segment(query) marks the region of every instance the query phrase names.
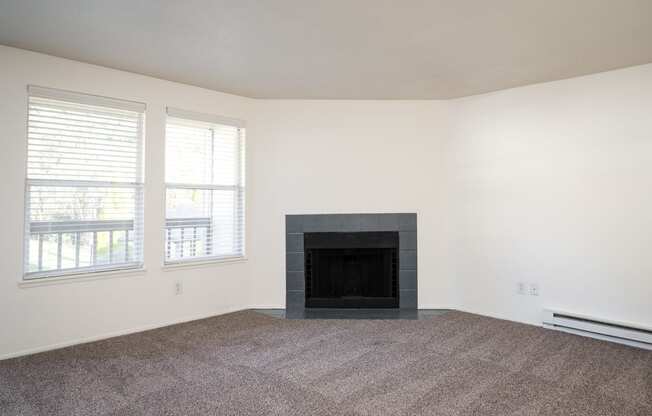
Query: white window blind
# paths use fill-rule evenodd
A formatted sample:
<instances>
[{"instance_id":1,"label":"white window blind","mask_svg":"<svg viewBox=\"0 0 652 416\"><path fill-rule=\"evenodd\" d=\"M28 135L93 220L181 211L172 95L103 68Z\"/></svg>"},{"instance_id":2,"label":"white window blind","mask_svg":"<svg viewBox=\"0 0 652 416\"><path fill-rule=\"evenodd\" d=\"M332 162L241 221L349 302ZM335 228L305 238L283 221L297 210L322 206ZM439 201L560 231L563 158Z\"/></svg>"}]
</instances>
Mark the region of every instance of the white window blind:
<instances>
[{"instance_id":1,"label":"white window blind","mask_svg":"<svg viewBox=\"0 0 652 416\"><path fill-rule=\"evenodd\" d=\"M143 124L145 104L30 86L28 103L28 147L26 189L25 254L25 279L110 270L143 267Z\"/></svg>"},{"instance_id":2,"label":"white window blind","mask_svg":"<svg viewBox=\"0 0 652 416\"><path fill-rule=\"evenodd\" d=\"M172 263L200 260L238 258L244 257L245 241L245 180L244 169L245 130L242 122L222 117L199 114L168 108L168 117L166 127L166 214L165 237L165 262Z\"/></svg>"}]
</instances>

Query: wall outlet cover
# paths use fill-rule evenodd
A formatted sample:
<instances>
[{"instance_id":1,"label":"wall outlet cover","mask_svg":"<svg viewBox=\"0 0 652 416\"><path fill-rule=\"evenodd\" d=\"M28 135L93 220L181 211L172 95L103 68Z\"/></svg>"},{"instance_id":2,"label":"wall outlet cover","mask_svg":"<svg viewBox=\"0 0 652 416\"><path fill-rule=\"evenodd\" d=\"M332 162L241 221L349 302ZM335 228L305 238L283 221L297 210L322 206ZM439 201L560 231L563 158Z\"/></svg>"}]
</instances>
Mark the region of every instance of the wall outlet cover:
<instances>
[{"instance_id":1,"label":"wall outlet cover","mask_svg":"<svg viewBox=\"0 0 652 416\"><path fill-rule=\"evenodd\" d=\"M529 294L532 296L539 296L540 292L539 289L539 285L536 283L530 283L529 290Z\"/></svg>"}]
</instances>

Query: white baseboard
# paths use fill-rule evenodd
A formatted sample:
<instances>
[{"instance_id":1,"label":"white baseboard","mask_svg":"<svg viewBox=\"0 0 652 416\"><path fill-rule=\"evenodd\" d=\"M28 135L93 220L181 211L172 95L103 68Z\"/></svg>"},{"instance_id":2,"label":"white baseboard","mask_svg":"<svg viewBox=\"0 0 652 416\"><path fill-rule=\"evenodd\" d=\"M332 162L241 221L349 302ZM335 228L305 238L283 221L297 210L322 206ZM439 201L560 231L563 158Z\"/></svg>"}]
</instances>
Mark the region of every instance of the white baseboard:
<instances>
[{"instance_id":1,"label":"white baseboard","mask_svg":"<svg viewBox=\"0 0 652 416\"><path fill-rule=\"evenodd\" d=\"M251 305L246 308L248 309L285 309L285 305Z\"/></svg>"},{"instance_id":2,"label":"white baseboard","mask_svg":"<svg viewBox=\"0 0 652 416\"><path fill-rule=\"evenodd\" d=\"M496 319L504 320L517 323L541 327L542 323L540 322L521 320L516 319L510 316L499 314L475 311L468 309L456 307L451 308L451 310L468 313L476 315L488 317Z\"/></svg>"},{"instance_id":3,"label":"white baseboard","mask_svg":"<svg viewBox=\"0 0 652 416\"><path fill-rule=\"evenodd\" d=\"M419 304L417 308L419 310L454 310L456 309L450 306L434 305L430 304Z\"/></svg>"},{"instance_id":4,"label":"white baseboard","mask_svg":"<svg viewBox=\"0 0 652 416\"><path fill-rule=\"evenodd\" d=\"M190 316L165 322L147 325L93 336L52 344L22 350L2 355L0 355L0 361L4 360L63 348L107 339L169 326L182 323L208 318L234 312L249 308L245 307L232 307L223 310L201 315Z\"/></svg>"}]
</instances>

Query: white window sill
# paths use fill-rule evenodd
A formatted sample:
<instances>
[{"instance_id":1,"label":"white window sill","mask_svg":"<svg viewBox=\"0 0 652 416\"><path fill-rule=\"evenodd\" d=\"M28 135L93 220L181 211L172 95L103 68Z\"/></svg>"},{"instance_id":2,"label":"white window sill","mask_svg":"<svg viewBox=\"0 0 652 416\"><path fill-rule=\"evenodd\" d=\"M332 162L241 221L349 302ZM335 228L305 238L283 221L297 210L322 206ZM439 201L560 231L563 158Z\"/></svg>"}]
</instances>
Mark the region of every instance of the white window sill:
<instances>
[{"instance_id":1,"label":"white window sill","mask_svg":"<svg viewBox=\"0 0 652 416\"><path fill-rule=\"evenodd\" d=\"M162 268L163 271L174 271L180 269L207 268L205 267L217 266L240 263L246 262L248 260L247 257L235 257L231 258L216 259L194 260L190 260L164 264Z\"/></svg>"},{"instance_id":2,"label":"white window sill","mask_svg":"<svg viewBox=\"0 0 652 416\"><path fill-rule=\"evenodd\" d=\"M17 284L21 288L28 288L53 285L66 284L99 280L121 278L125 277L142 276L148 271L144 268L136 268L134 269L130 269L102 271L80 274L75 274L49 277L37 278L29 280L22 280Z\"/></svg>"}]
</instances>

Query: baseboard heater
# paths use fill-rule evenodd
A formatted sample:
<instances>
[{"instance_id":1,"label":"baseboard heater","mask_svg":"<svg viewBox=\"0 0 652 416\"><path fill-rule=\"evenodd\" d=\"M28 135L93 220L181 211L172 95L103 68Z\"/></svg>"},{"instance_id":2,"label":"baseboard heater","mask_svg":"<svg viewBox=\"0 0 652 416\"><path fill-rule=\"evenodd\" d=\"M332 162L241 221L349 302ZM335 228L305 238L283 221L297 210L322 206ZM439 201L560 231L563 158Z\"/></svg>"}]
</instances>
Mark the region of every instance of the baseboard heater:
<instances>
[{"instance_id":1,"label":"baseboard heater","mask_svg":"<svg viewBox=\"0 0 652 416\"><path fill-rule=\"evenodd\" d=\"M559 311L547 309L544 310L543 327L570 333L614 342L645 349L652 350L652 328L644 327L627 323L612 321Z\"/></svg>"}]
</instances>

